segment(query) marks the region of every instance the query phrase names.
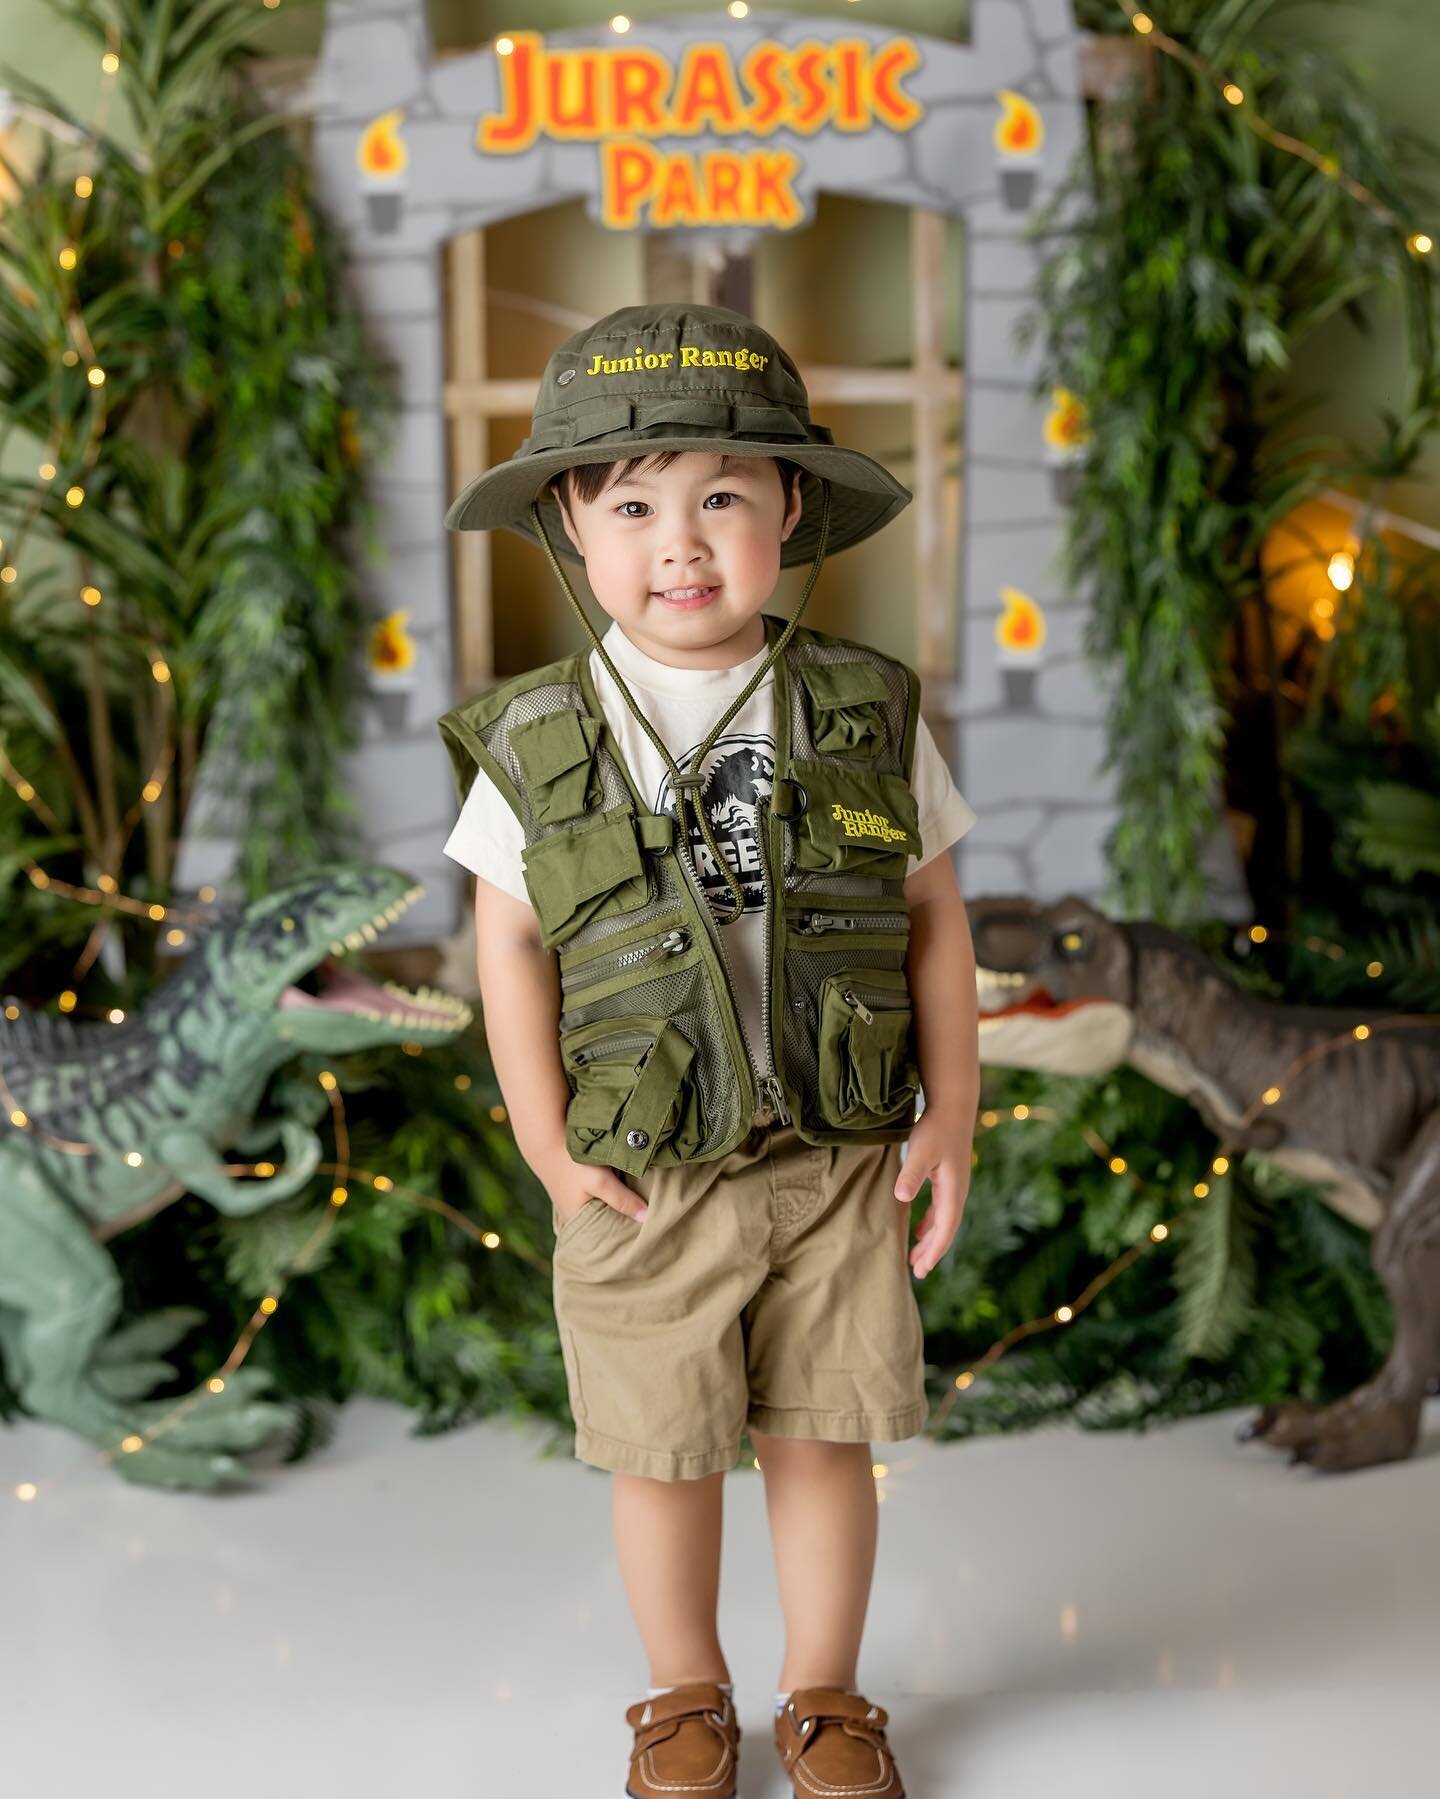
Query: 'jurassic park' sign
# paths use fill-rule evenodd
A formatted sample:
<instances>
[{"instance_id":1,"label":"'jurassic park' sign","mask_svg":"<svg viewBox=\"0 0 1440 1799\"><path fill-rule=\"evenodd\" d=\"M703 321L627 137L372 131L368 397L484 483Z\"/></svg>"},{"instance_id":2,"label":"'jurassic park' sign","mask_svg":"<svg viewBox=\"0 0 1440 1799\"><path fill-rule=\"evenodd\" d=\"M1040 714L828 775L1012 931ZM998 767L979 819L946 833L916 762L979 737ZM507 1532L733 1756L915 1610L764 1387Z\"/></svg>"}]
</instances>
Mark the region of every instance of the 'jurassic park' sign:
<instances>
[{"instance_id":1,"label":"'jurassic park' sign","mask_svg":"<svg viewBox=\"0 0 1440 1799\"><path fill-rule=\"evenodd\" d=\"M614 228L742 225L790 228L802 222L805 212L791 185L801 161L790 149L748 146L660 149L655 140L699 135L765 137L782 130L808 136L825 127L847 132L908 131L924 116L924 108L901 85L921 64L920 50L911 38L808 40L792 46L763 39L736 61L724 42L700 40L687 44L678 60L646 46L550 48L537 33L516 32L496 43L502 86L502 110L479 119L475 147L485 155L525 152L540 138L597 143L600 162L602 220Z\"/></svg>"}]
</instances>

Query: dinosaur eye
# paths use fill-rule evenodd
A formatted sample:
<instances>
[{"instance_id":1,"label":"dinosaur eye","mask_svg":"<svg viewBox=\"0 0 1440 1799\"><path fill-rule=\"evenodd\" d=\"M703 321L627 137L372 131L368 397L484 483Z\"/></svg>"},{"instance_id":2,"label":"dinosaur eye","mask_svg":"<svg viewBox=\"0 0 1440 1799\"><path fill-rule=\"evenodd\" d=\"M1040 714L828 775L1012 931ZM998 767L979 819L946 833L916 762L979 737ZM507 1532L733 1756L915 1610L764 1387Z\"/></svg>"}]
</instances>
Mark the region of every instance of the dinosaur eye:
<instances>
[{"instance_id":1,"label":"dinosaur eye","mask_svg":"<svg viewBox=\"0 0 1440 1799\"><path fill-rule=\"evenodd\" d=\"M1070 931L1061 935L1058 941L1058 946L1063 955L1076 956L1084 950L1085 940L1082 932Z\"/></svg>"}]
</instances>

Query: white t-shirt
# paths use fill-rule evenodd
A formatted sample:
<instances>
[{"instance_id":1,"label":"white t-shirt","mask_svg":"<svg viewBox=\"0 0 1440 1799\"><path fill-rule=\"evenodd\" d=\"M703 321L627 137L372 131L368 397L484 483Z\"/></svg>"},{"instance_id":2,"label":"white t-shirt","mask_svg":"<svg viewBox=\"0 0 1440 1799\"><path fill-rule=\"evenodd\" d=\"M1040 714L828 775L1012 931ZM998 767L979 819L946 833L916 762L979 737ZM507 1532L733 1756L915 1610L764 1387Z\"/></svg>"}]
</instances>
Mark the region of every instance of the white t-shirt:
<instances>
[{"instance_id":1,"label":"white t-shirt","mask_svg":"<svg viewBox=\"0 0 1440 1799\"><path fill-rule=\"evenodd\" d=\"M745 890L745 911L719 932L741 1018L755 1058L764 1052L764 922L754 799L771 792L775 763L774 712L775 674L773 667L711 749L704 771L720 770L706 788L707 801L719 790L731 795L726 810L709 814L713 835ZM686 770L715 723L766 658L768 643L750 659L724 669L690 669L660 663L638 649L613 620L601 641L680 770ZM512 810L483 770L479 770L443 851L474 873L528 904L523 872L524 830ZM921 855L909 857L908 875L954 843L976 823L922 717L917 723L911 782L918 806ZM676 814L669 773L593 648L588 663L601 708L644 802L651 812ZM714 869L708 846L691 821L691 855L718 920L730 912L734 895Z\"/></svg>"}]
</instances>

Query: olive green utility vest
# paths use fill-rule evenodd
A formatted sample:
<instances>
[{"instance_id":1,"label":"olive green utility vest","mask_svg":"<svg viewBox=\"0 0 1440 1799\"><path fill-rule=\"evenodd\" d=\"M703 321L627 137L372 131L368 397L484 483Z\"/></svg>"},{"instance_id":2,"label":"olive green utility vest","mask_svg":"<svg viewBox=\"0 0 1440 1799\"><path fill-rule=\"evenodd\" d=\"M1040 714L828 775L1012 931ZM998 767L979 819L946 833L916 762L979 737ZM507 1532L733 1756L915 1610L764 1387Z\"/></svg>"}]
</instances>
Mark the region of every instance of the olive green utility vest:
<instances>
[{"instance_id":1,"label":"olive green utility vest","mask_svg":"<svg viewBox=\"0 0 1440 1799\"><path fill-rule=\"evenodd\" d=\"M893 1141L909 1135L919 1088L910 993L904 965L910 923L904 892L908 856L920 854L917 808L910 781L919 705L919 679L908 665L865 645L797 625L775 666L776 761L772 793L757 802L769 992L764 1043L752 1046L765 1078L757 1084L729 977L724 937L674 818L647 811L596 698L588 649L505 681L439 718L462 804L479 767L492 779L524 827L524 877L546 946L557 950L561 987L560 1050L572 1093L566 1116L566 1146L574 1160L641 1174L650 1166L718 1159L744 1140L765 1102L809 1144ZM786 622L764 613L768 649Z\"/></svg>"}]
</instances>

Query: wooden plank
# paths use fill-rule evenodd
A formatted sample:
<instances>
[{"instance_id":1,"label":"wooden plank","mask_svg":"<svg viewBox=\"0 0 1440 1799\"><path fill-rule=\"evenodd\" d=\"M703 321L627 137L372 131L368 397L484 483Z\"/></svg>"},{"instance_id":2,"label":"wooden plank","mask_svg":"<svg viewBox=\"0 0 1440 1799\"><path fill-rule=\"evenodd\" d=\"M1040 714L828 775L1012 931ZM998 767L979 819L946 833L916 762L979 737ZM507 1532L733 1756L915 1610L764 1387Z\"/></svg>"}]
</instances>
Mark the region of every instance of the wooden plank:
<instances>
[{"instance_id":1,"label":"wooden plank","mask_svg":"<svg viewBox=\"0 0 1440 1799\"><path fill-rule=\"evenodd\" d=\"M926 385L924 377L908 369L877 369L832 365L807 365L801 370L812 406L823 404L886 404L915 402ZM445 382L443 402L447 415L458 418L466 409L483 410L491 417L512 416L530 417L539 383L535 377L497 378L464 381L457 378ZM942 368L932 375L928 390L949 406L963 403L964 379L962 370Z\"/></svg>"},{"instance_id":2,"label":"wooden plank","mask_svg":"<svg viewBox=\"0 0 1440 1799\"><path fill-rule=\"evenodd\" d=\"M487 354L484 267L484 230L479 227L454 237L448 245L447 320L449 331L448 367L454 372L455 384L478 395L474 403L446 411L451 420L451 490L453 495L488 466L489 420L495 409L485 400ZM493 602L491 533L471 530L451 533L455 599L454 618L455 668L461 698L494 682L496 659ZM528 402L522 409L527 417L532 407Z\"/></svg>"},{"instance_id":3,"label":"wooden plank","mask_svg":"<svg viewBox=\"0 0 1440 1799\"><path fill-rule=\"evenodd\" d=\"M945 429L948 406L944 336L945 216L925 209L912 209L910 217L914 468L916 555L916 623L917 669L923 680L949 678L954 672L953 584L948 565L945 524Z\"/></svg>"}]
</instances>

